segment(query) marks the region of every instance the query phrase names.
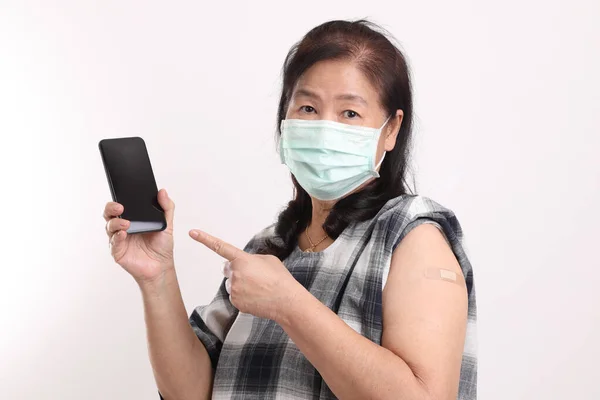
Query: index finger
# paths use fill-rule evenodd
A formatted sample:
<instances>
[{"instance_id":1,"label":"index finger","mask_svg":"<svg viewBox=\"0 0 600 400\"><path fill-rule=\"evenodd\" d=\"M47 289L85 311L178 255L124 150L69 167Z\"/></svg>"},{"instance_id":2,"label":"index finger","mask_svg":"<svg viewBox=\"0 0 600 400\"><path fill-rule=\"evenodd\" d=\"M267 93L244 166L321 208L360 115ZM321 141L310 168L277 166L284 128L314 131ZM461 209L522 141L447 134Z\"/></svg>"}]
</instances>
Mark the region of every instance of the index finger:
<instances>
[{"instance_id":1,"label":"index finger","mask_svg":"<svg viewBox=\"0 0 600 400\"><path fill-rule=\"evenodd\" d=\"M238 248L232 245L206 233L202 231L198 230L190 230L190 236L210 249L222 257L230 261L240 258L244 257L246 253Z\"/></svg>"},{"instance_id":2,"label":"index finger","mask_svg":"<svg viewBox=\"0 0 600 400\"><path fill-rule=\"evenodd\" d=\"M103 215L104 219L107 221L122 214L123 212L123 207L120 203L114 202L108 202L105 206L104 212Z\"/></svg>"}]
</instances>

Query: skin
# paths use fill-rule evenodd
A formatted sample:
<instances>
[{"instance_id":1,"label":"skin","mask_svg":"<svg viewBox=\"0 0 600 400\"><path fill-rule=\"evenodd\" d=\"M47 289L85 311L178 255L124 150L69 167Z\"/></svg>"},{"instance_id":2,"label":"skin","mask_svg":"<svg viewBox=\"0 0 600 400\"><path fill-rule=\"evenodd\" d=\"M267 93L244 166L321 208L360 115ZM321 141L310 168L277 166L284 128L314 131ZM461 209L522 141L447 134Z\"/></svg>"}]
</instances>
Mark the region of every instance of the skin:
<instances>
[{"instance_id":1,"label":"skin","mask_svg":"<svg viewBox=\"0 0 600 400\"><path fill-rule=\"evenodd\" d=\"M103 212L112 255L115 261L129 273L137 282L142 293L147 334L149 356L158 388L165 399L210 399L213 379L213 369L206 349L199 341L190 326L175 271L173 256L173 223L175 204L163 188L158 193L158 200L165 213L167 228L162 232L128 235L126 231L131 222L117 217L125 211L122 205L114 202L107 203Z\"/></svg>"},{"instance_id":2,"label":"skin","mask_svg":"<svg viewBox=\"0 0 600 400\"><path fill-rule=\"evenodd\" d=\"M231 303L242 312L276 321L320 373L335 395L341 399L456 399L467 318L467 293L463 278L459 284L424 277L428 268L444 268L463 276L459 264L440 231L431 225L421 225L411 231L394 251L387 283L383 292L383 328L382 345L377 345L356 332L294 279L277 257L248 254L222 240L196 229L190 231L190 236L231 262L224 272L228 279ZM168 227L166 232L127 236L124 230L129 222L113 218L122 212L122 206L109 202L105 211L113 258L137 280L143 294L151 362L159 389L166 398L210 398L213 373L206 352L189 327L172 260L172 228L174 204L161 189L158 200L166 212ZM296 84L286 118L323 119L380 128L387 116L379 101L376 90L351 62L329 61L314 64ZM313 199L313 216L307 232L315 242L325 235L321 227L333 203ZM402 118L402 110L398 110L384 129L378 145L378 159L386 151L393 149ZM299 240L302 250L310 246L302 234ZM330 238L316 248L321 251L332 243ZM340 95L359 95L365 102Z\"/></svg>"},{"instance_id":3,"label":"skin","mask_svg":"<svg viewBox=\"0 0 600 400\"><path fill-rule=\"evenodd\" d=\"M297 82L292 94L286 115L286 119L304 119L308 120L325 119L352 125L381 128L388 116L380 101L379 94L371 84L353 64L343 61L326 61L315 64L304 73ZM327 235L322 227L335 201L324 201L312 198L312 218L307 231L314 244ZM403 116L403 111L399 109L390 119L383 128L377 147L376 159L380 160L385 151L391 151L394 147ZM300 235L299 240L299 246L303 250L311 246L305 235ZM329 246L334 241L329 237L314 249L318 252ZM358 191L371 182L367 182L354 191Z\"/></svg>"}]
</instances>

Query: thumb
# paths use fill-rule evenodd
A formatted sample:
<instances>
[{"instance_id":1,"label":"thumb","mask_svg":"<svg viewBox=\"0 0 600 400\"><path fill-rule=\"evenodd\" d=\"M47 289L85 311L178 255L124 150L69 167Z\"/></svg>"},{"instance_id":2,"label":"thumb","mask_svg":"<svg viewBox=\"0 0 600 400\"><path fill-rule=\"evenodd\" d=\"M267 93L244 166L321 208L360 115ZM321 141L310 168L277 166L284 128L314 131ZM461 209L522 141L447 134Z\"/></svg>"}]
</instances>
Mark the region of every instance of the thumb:
<instances>
[{"instance_id":1,"label":"thumb","mask_svg":"<svg viewBox=\"0 0 600 400\"><path fill-rule=\"evenodd\" d=\"M163 209L165 213L165 217L167 222L167 229L173 229L173 222L175 205L172 199L168 195L166 189L161 189L158 193L157 198L158 196L158 201L160 205Z\"/></svg>"}]
</instances>

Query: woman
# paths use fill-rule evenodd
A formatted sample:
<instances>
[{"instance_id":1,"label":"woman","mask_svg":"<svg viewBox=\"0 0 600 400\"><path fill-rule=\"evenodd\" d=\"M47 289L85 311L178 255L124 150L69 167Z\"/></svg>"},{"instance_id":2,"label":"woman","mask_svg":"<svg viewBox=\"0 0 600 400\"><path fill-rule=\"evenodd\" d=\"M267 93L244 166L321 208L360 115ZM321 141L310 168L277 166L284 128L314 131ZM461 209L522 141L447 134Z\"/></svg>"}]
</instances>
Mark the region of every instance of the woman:
<instances>
[{"instance_id":1,"label":"woman","mask_svg":"<svg viewBox=\"0 0 600 400\"><path fill-rule=\"evenodd\" d=\"M474 350L475 298L472 270L461 244L461 228L453 213L427 198L408 194L405 184L413 107L408 68L401 52L369 22L330 21L313 29L288 53L283 70L283 85L278 114L281 159L291 170L296 195L274 225L259 233L241 250L200 230L190 230L190 236L225 258L224 279L212 303L195 309L188 320L177 281L173 259L173 202L163 189L157 195L169 224L164 232L127 236L128 221L114 218L123 212L122 204L107 203L105 213L113 258L137 280L143 294L150 358L158 387L165 399L209 398L294 399L476 399L476 359Z\"/></svg>"}]
</instances>

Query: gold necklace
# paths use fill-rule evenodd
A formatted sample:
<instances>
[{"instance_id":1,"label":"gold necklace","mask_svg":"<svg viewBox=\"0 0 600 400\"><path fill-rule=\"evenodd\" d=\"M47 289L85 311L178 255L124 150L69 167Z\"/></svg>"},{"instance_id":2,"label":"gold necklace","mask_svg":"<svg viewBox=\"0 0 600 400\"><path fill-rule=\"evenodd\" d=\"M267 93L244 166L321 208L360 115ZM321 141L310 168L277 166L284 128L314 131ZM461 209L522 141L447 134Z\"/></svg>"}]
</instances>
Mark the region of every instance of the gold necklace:
<instances>
[{"instance_id":1,"label":"gold necklace","mask_svg":"<svg viewBox=\"0 0 600 400\"><path fill-rule=\"evenodd\" d=\"M307 229L305 231L305 235L309 242L311 246L305 250L305 252L310 253L314 252L315 248L329 237L327 234L319 241L316 244L314 243L313 242L308 234L308 226Z\"/></svg>"}]
</instances>

